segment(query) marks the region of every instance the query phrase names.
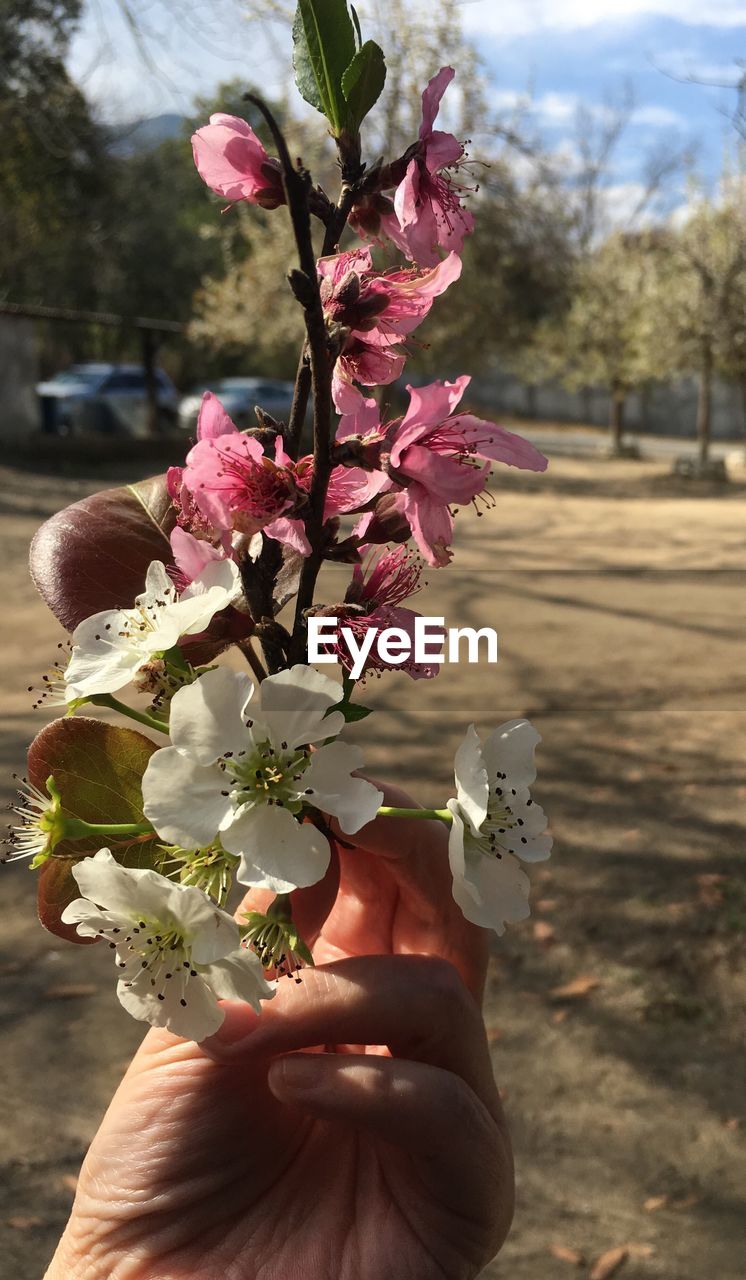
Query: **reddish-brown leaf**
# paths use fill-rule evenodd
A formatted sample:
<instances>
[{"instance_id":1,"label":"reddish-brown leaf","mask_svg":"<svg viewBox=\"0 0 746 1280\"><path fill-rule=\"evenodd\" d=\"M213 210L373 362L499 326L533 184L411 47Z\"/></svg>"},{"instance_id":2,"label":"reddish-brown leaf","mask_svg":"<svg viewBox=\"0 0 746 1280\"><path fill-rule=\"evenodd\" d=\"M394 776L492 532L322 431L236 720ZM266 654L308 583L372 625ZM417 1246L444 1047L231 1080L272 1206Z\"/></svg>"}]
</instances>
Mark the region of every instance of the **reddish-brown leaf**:
<instances>
[{"instance_id":1,"label":"reddish-brown leaf","mask_svg":"<svg viewBox=\"0 0 746 1280\"><path fill-rule=\"evenodd\" d=\"M169 535L175 524L175 510L168 495L165 476L156 476L129 486L101 491L63 509L44 523L33 539L30 554L30 575L46 603L64 627L71 632L81 620L103 610L131 606L144 587L147 569L152 560L172 563ZM203 638L187 643L189 660L197 666L211 661L225 648L252 633L253 625L248 615L231 608L214 617ZM278 609L297 589L299 554L286 552L278 579Z\"/></svg>"},{"instance_id":2,"label":"reddish-brown leaf","mask_svg":"<svg viewBox=\"0 0 746 1280\"><path fill-rule=\"evenodd\" d=\"M132 486L104 490L69 506L48 519L35 534L30 550L30 568L32 579L47 605L66 629L71 632L81 620L101 610L130 606L143 587L150 562L157 559L168 563L171 559L169 535L175 524L175 512L167 491L165 476L158 476Z\"/></svg>"},{"instance_id":3,"label":"reddish-brown leaf","mask_svg":"<svg viewBox=\"0 0 746 1280\"><path fill-rule=\"evenodd\" d=\"M667 1206L670 1200L667 1194L648 1197L644 1202L643 1209L647 1212L655 1212Z\"/></svg>"},{"instance_id":4,"label":"reddish-brown leaf","mask_svg":"<svg viewBox=\"0 0 746 1280\"><path fill-rule=\"evenodd\" d=\"M585 1265L585 1260L583 1255L576 1250L560 1244L552 1244L549 1251L553 1257L557 1259L579 1267Z\"/></svg>"},{"instance_id":5,"label":"reddish-brown leaf","mask_svg":"<svg viewBox=\"0 0 746 1280\"><path fill-rule=\"evenodd\" d=\"M583 998L600 985L600 979L592 975L580 975L574 979L564 984L552 989L550 993L553 998L560 1000Z\"/></svg>"},{"instance_id":6,"label":"reddish-brown leaf","mask_svg":"<svg viewBox=\"0 0 746 1280\"><path fill-rule=\"evenodd\" d=\"M595 1262L588 1280L607 1280L619 1270L629 1256L629 1250L625 1244L605 1251Z\"/></svg>"},{"instance_id":7,"label":"reddish-brown leaf","mask_svg":"<svg viewBox=\"0 0 746 1280\"><path fill-rule=\"evenodd\" d=\"M28 755L28 775L31 782L43 792L48 776L54 775L65 813L92 823L130 823L143 821L141 782L149 758L157 748L155 743L137 731L117 725L79 716L56 720L44 727L31 744ZM106 845L106 839L99 836L80 841L59 843L53 856L41 867L38 884L38 909L41 922L48 931L81 945L93 941L79 937L74 926L64 925L60 918L64 908L80 893L71 873L77 859ZM153 866L152 842L130 841L109 842L117 859L127 866Z\"/></svg>"}]
</instances>

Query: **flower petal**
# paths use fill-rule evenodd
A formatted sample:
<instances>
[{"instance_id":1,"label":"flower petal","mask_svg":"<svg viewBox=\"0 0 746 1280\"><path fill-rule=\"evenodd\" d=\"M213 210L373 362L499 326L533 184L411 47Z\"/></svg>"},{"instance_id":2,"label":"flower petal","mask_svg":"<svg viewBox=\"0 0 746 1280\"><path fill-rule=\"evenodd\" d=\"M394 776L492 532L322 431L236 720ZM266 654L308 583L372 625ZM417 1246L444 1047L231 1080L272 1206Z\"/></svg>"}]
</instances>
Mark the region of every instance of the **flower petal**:
<instances>
[{"instance_id":1,"label":"flower petal","mask_svg":"<svg viewBox=\"0 0 746 1280\"><path fill-rule=\"evenodd\" d=\"M229 795L222 794L227 790L223 773L217 765L201 766L172 747L167 747L155 752L150 758L142 780L143 811L162 839L187 849L204 847L211 843L234 807Z\"/></svg>"},{"instance_id":2,"label":"flower petal","mask_svg":"<svg viewBox=\"0 0 746 1280\"><path fill-rule=\"evenodd\" d=\"M297 664L290 668L268 677L259 686L257 697L261 710L257 709L257 719L261 718L269 729L273 743L278 748L283 741L291 747L312 743L339 733L345 721L340 712L325 713L341 700L341 688L337 683L304 664Z\"/></svg>"},{"instance_id":3,"label":"flower petal","mask_svg":"<svg viewBox=\"0 0 746 1280\"><path fill-rule=\"evenodd\" d=\"M427 490L417 482L413 482L404 492L401 509L409 523L417 546L424 559L433 567L442 567L448 564L450 559L449 549L453 533L453 520L447 505L432 499Z\"/></svg>"},{"instance_id":4,"label":"flower petal","mask_svg":"<svg viewBox=\"0 0 746 1280\"><path fill-rule=\"evenodd\" d=\"M215 1032L224 1020L224 1014L208 984L201 976L190 977L186 983L166 982L162 992L164 1000L158 1000L158 991L152 987L147 971L143 972L128 983L122 979L117 986L117 994L121 1004L132 1016L153 1026L167 1028L171 1033L193 1041L199 1042Z\"/></svg>"},{"instance_id":5,"label":"flower petal","mask_svg":"<svg viewBox=\"0 0 746 1280\"><path fill-rule=\"evenodd\" d=\"M441 100L447 88L455 76L455 69L449 66L443 66L429 81L422 95L422 121L419 138L427 140L432 131L434 122L439 110Z\"/></svg>"},{"instance_id":6,"label":"flower petal","mask_svg":"<svg viewBox=\"0 0 746 1280\"><path fill-rule=\"evenodd\" d=\"M530 915L528 900L530 882L517 860L509 854L503 854L501 858L479 857L463 860L463 847L460 843L455 819L449 839L449 860L453 876L453 896L466 919L479 926L491 929L499 935L503 934L505 923L516 923Z\"/></svg>"},{"instance_id":7,"label":"flower petal","mask_svg":"<svg viewBox=\"0 0 746 1280\"><path fill-rule=\"evenodd\" d=\"M545 471L548 465L548 459L526 439L502 426L469 414L453 416L452 425L463 433L465 442L473 446L478 456L497 461L507 465L539 472Z\"/></svg>"},{"instance_id":8,"label":"flower petal","mask_svg":"<svg viewBox=\"0 0 746 1280\"><path fill-rule=\"evenodd\" d=\"M86 857L72 867L71 872L82 894L105 912L122 916L126 919L131 919L138 913L138 883L132 869L122 867L114 858L110 850L105 848L100 850L92 857Z\"/></svg>"},{"instance_id":9,"label":"flower petal","mask_svg":"<svg viewBox=\"0 0 746 1280\"><path fill-rule=\"evenodd\" d=\"M88 898L78 898L69 903L62 912L61 917L62 922L66 924L76 924L78 934L83 937L95 937L118 921L126 924L129 918L123 914L100 912Z\"/></svg>"},{"instance_id":10,"label":"flower petal","mask_svg":"<svg viewBox=\"0 0 746 1280\"><path fill-rule=\"evenodd\" d=\"M236 873L239 883L283 893L316 883L326 872L331 857L327 839L311 823L299 823L284 807L263 805L244 812L221 836L225 849L241 857L241 864Z\"/></svg>"},{"instance_id":11,"label":"flower petal","mask_svg":"<svg viewBox=\"0 0 746 1280\"><path fill-rule=\"evenodd\" d=\"M311 555L311 547L306 534L303 520L284 517L278 517L264 526L264 533L275 540L285 544L297 551L304 556Z\"/></svg>"},{"instance_id":12,"label":"flower petal","mask_svg":"<svg viewBox=\"0 0 746 1280\"><path fill-rule=\"evenodd\" d=\"M468 375L464 375L451 382L437 381L421 388L407 386L411 402L397 432L392 450L392 461L396 466L402 450L412 443L420 442L430 429L444 422L453 412L460 402L471 380Z\"/></svg>"},{"instance_id":13,"label":"flower petal","mask_svg":"<svg viewBox=\"0 0 746 1280\"><path fill-rule=\"evenodd\" d=\"M202 539L198 539L181 526L176 525L170 535L171 548L175 564L187 582L191 583L209 563L226 559L223 550Z\"/></svg>"},{"instance_id":14,"label":"flower petal","mask_svg":"<svg viewBox=\"0 0 746 1280\"><path fill-rule=\"evenodd\" d=\"M179 690L172 700L170 718L170 735L175 749L192 760L205 766L213 763L229 752L236 754L247 745L248 734L244 721L244 712L254 693L254 685L248 675L220 667L208 671L192 684Z\"/></svg>"},{"instance_id":15,"label":"flower petal","mask_svg":"<svg viewBox=\"0 0 746 1280\"><path fill-rule=\"evenodd\" d=\"M489 797L489 784L488 773L479 737L473 724L468 729L465 736L456 753L454 769L457 788L458 805L469 821L476 835L486 816Z\"/></svg>"},{"instance_id":16,"label":"flower petal","mask_svg":"<svg viewBox=\"0 0 746 1280\"><path fill-rule=\"evenodd\" d=\"M224 957L239 947L240 937L238 925L231 915L217 906L202 890L197 887L168 882L174 891L171 901L173 914L178 921L182 935L190 948L192 960L199 964L210 964Z\"/></svg>"},{"instance_id":17,"label":"flower petal","mask_svg":"<svg viewBox=\"0 0 746 1280\"><path fill-rule=\"evenodd\" d=\"M498 771L506 775L505 785L518 791L528 788L536 779L536 769L534 761L534 749L542 739L529 720L517 719L498 726L485 741L482 751L491 786L496 781Z\"/></svg>"},{"instance_id":18,"label":"flower petal","mask_svg":"<svg viewBox=\"0 0 746 1280\"><path fill-rule=\"evenodd\" d=\"M271 999L275 995L276 987L266 981L262 965L257 956L247 948L240 948L218 962L210 965L204 975L212 990L219 999L247 1002L258 1014L261 1010L261 1001Z\"/></svg>"},{"instance_id":19,"label":"flower petal","mask_svg":"<svg viewBox=\"0 0 746 1280\"><path fill-rule=\"evenodd\" d=\"M217 396L212 391L206 391L203 396L198 416L197 435L198 440L213 439L228 434L238 434L238 429L224 408Z\"/></svg>"},{"instance_id":20,"label":"flower petal","mask_svg":"<svg viewBox=\"0 0 746 1280\"><path fill-rule=\"evenodd\" d=\"M303 777L303 785L312 792L311 801L324 812L336 817L343 831L349 834L355 833L375 817L379 807L383 802L383 793L365 779L352 777L352 770L359 768L363 765L363 753L359 748L339 740L315 750L310 764Z\"/></svg>"},{"instance_id":21,"label":"flower petal","mask_svg":"<svg viewBox=\"0 0 746 1280\"><path fill-rule=\"evenodd\" d=\"M129 631L127 615L119 611L105 611L84 620L77 626L73 634L73 651L65 675L69 698L84 697L98 693L114 692L129 683L141 663L146 660L146 655L132 644L128 634L122 634ZM174 636L172 644L179 638Z\"/></svg>"},{"instance_id":22,"label":"flower petal","mask_svg":"<svg viewBox=\"0 0 746 1280\"><path fill-rule=\"evenodd\" d=\"M433 499L445 504L467 504L485 487L487 467L471 465L428 448L426 441L422 444L413 444L399 455L398 469L406 476L422 485Z\"/></svg>"}]
</instances>

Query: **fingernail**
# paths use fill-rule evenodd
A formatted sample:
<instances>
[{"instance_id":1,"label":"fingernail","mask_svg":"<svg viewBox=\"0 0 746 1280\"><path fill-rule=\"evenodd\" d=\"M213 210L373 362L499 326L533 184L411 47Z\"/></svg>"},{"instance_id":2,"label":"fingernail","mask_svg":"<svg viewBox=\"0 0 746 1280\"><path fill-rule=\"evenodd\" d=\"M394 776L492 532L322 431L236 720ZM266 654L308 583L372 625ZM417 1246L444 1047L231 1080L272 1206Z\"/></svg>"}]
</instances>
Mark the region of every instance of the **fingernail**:
<instances>
[{"instance_id":1,"label":"fingernail","mask_svg":"<svg viewBox=\"0 0 746 1280\"><path fill-rule=\"evenodd\" d=\"M271 1091L279 1096L289 1093L296 1094L309 1094L318 1088L318 1073L317 1064L312 1056L294 1054L273 1061L268 1071L268 1080Z\"/></svg>"}]
</instances>

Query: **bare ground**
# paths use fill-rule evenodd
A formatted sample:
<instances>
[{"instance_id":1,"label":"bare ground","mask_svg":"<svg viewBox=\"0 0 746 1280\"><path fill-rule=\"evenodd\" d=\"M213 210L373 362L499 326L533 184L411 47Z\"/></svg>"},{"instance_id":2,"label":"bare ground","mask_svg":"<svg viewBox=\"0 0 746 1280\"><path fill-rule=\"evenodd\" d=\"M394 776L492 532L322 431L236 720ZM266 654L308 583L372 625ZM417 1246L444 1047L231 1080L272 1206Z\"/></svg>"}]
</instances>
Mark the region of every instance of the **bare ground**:
<instances>
[{"instance_id":1,"label":"bare ground","mask_svg":"<svg viewBox=\"0 0 746 1280\"><path fill-rule=\"evenodd\" d=\"M534 872L534 918L495 942L486 1010L495 1066L515 1140L519 1190L515 1225L506 1249L484 1275L497 1280L550 1280L581 1273L612 1246L629 1246L618 1272L625 1280L738 1280L743 1274L743 1030L746 893L736 867L744 845L746 486L703 492L669 480L666 464L557 460L545 478L507 477L491 515L464 515L454 566L445 574L434 573L418 607L453 624L492 625L502 638L499 665L449 667L426 689L402 676L372 684L366 699L379 713L357 729L373 770L407 785L423 803L441 802L450 793L449 763L463 727L529 714L543 735L537 792L551 815L557 850L550 866ZM65 1220L81 1156L141 1030L116 1004L108 954L58 943L34 922L32 875L19 865L2 873L3 928L0 937L0 999L5 1093L0 1210L0 1278L39 1280ZM31 714L26 686L39 681L60 631L26 579L25 554L33 529L54 510L106 482L0 471L0 596L4 605L3 735L0 756L4 792L42 718ZM342 570L328 570L328 598L339 598Z\"/></svg>"}]
</instances>

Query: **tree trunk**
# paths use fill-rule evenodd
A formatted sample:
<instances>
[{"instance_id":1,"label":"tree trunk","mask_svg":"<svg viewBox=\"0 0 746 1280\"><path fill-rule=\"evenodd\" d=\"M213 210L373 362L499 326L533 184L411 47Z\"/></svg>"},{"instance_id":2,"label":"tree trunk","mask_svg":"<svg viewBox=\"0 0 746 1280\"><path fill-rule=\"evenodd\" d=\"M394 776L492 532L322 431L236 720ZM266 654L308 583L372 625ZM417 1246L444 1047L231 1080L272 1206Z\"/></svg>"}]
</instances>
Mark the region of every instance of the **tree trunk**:
<instances>
[{"instance_id":1,"label":"tree trunk","mask_svg":"<svg viewBox=\"0 0 746 1280\"><path fill-rule=\"evenodd\" d=\"M710 344L705 344L702 353L702 363L700 369L699 391L697 417L698 456L700 464L704 465L708 462L711 436L712 381L713 369L713 359Z\"/></svg>"},{"instance_id":2,"label":"tree trunk","mask_svg":"<svg viewBox=\"0 0 746 1280\"><path fill-rule=\"evenodd\" d=\"M609 424L611 435L611 444L612 452L616 454L621 453L624 430L624 415L626 399L626 394L621 388L613 387L611 391Z\"/></svg>"}]
</instances>

